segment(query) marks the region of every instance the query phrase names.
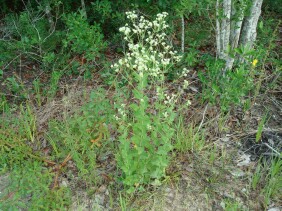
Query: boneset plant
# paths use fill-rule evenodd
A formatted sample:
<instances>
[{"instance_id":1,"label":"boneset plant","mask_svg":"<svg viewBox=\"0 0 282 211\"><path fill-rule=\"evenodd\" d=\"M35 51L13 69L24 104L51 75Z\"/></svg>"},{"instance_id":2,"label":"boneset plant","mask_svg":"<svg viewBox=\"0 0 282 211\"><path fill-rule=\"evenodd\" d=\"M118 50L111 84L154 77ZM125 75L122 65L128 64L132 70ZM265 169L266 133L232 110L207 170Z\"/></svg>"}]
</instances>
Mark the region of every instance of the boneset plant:
<instances>
[{"instance_id":1,"label":"boneset plant","mask_svg":"<svg viewBox=\"0 0 282 211\"><path fill-rule=\"evenodd\" d=\"M169 158L168 154L172 147L171 140L174 134L173 122L176 115L175 108L177 99L180 94L169 94L164 82L167 74L171 71L173 65L181 59L167 42L167 35L163 32L168 26L165 21L167 13L158 14L154 21L147 20L142 16L139 17L135 12L127 12L126 14L130 23L119 29L124 35L124 39L127 43L128 49L124 56L115 64L111 66L117 73L127 80L129 89L125 91L124 96L130 96L119 100L115 105L117 112L115 116L118 126L119 138L119 150L117 154L117 161L119 168L123 171L122 180L123 184L127 187L129 192L133 191L138 187L139 191L143 189L142 185L147 184L159 184L161 178L165 176L165 170L169 162ZM185 81L183 88L187 88L189 82Z\"/></svg>"}]
</instances>

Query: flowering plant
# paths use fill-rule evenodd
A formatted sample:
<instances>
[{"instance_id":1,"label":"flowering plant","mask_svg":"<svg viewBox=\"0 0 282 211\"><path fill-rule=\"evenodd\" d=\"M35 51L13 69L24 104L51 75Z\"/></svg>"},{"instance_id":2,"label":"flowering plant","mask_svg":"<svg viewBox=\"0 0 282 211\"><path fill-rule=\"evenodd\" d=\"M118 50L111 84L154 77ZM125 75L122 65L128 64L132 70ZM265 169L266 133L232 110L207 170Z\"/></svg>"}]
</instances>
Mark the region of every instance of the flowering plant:
<instances>
[{"instance_id":1,"label":"flowering plant","mask_svg":"<svg viewBox=\"0 0 282 211\"><path fill-rule=\"evenodd\" d=\"M128 49L124 56L116 64L112 65L116 73L126 78L130 87L127 91L129 96L133 96L133 100L126 99L121 103L116 103L117 114L115 117L118 123L119 137L119 152L117 156L118 165L123 172L122 180L125 185L129 187L129 191L134 191L137 186L141 190L143 184L159 184L161 178L165 176L165 170L169 162L168 154L172 147L171 140L174 134L173 123L175 116L175 104L180 93L176 94L169 94L164 82L166 74L171 70L175 62L180 61L181 57L177 55L177 52L172 50L172 46L167 43L164 31L168 26L165 20L167 13L158 14L154 21L148 21L142 16L139 17L135 12L127 12L126 14L131 23L119 29L124 35L125 42L128 42ZM188 84L186 80L182 88L187 88Z\"/></svg>"}]
</instances>

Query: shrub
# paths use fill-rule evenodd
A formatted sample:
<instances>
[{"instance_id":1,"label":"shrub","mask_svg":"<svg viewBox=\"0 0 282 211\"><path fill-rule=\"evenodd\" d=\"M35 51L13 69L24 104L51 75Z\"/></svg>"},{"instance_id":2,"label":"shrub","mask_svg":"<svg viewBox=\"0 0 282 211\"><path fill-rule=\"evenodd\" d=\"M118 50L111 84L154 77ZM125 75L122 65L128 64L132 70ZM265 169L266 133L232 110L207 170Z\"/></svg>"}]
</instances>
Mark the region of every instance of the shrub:
<instances>
[{"instance_id":1,"label":"shrub","mask_svg":"<svg viewBox=\"0 0 282 211\"><path fill-rule=\"evenodd\" d=\"M31 61L42 64L43 58L48 54L52 53L56 48L57 45L60 40L60 34L56 32L54 33L49 31L50 27L47 18L43 17L37 18L40 16L41 10L35 10L37 11L27 9L26 11L22 12L18 15L8 15L4 20L3 34L4 39L0 43L0 49L3 53L2 58L6 65L10 62L15 65L21 59L27 58Z\"/></svg>"},{"instance_id":2,"label":"shrub","mask_svg":"<svg viewBox=\"0 0 282 211\"><path fill-rule=\"evenodd\" d=\"M95 24L90 26L87 21L85 17L82 13L72 13L64 16L64 18L68 32L65 39L63 41L64 47L69 47L73 54L83 55L86 60L94 61L96 57L99 57L102 50L106 48L106 44L103 40L103 35L99 26Z\"/></svg>"}]
</instances>

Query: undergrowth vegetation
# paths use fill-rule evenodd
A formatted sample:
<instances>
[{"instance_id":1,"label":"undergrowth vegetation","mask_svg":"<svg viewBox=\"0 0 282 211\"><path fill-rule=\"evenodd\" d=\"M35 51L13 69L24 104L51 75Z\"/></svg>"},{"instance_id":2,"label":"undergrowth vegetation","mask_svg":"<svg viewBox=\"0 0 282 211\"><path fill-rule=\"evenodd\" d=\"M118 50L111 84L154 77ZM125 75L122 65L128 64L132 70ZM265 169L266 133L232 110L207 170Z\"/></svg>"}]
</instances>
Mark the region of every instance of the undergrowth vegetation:
<instances>
[{"instance_id":1,"label":"undergrowth vegetation","mask_svg":"<svg viewBox=\"0 0 282 211\"><path fill-rule=\"evenodd\" d=\"M192 1L119 1L102 0L78 2L70 0L62 1L52 0L48 1L14 1L18 4L2 3L0 50L0 210L162 210L166 205L170 211L174 209L168 192L175 193L176 208L181 210L197 209L206 211L213 203L214 209L235 210L261 210L277 206L281 203L282 178L281 147L281 81L281 22L276 16L282 16L278 1L265 1L262 16L259 21L257 42L252 50L243 45L228 53L235 61L232 70L224 71L225 61L215 57L215 2L210 0Z\"/></svg>"}]
</instances>

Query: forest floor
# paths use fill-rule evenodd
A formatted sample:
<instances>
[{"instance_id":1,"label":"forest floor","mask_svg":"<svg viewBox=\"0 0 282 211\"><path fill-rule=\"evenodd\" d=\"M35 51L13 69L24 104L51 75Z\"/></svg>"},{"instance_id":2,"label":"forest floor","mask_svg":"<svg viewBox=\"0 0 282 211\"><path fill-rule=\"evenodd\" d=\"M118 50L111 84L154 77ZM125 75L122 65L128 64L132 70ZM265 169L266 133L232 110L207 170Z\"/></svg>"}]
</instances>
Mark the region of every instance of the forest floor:
<instances>
[{"instance_id":1,"label":"forest floor","mask_svg":"<svg viewBox=\"0 0 282 211\"><path fill-rule=\"evenodd\" d=\"M252 190L251 182L261 155L268 159L273 153L273 149L281 152L282 146L282 113L281 84L274 90L267 90L258 96L255 104L245 114L238 108L223 116L218 107L209 104L203 105L198 103L196 99L197 92L200 88L197 84L197 78L192 71L190 76L193 86L186 94L185 98L193 100L189 109L182 114L185 118L185 125L193 126L200 125L205 131L206 138L204 147L197 153L191 152L171 152L172 160L163 185L157 188L149 187L145 193L139 193L133 196L126 196L122 199L111 175L115 175L116 168L113 153L109 151L98 157L99 164L97 169L103 179L96 187L85 186L72 169L73 164L71 160L67 162L64 173L59 176L58 180L59 186L71 188L73 195L70 210L122 210L122 205L131 210L239 210L272 210L280 210L282 205L282 199L277 199L266 208L260 191ZM46 144L45 135L48 130L48 121L53 120L62 120L66 114L70 116L89 100L90 92L101 86L100 80L97 76L93 81L85 82L78 79L71 82L71 77L60 82L59 91L54 99L39 107L33 106L37 121L37 138L41 140L42 148L48 147L43 145ZM262 140L259 144L255 140L258 133L258 126L266 110L269 118L262 130ZM0 192L0 199L8 185L9 174L1 175ZM107 89L110 95L111 89ZM25 81L26 86L29 81Z\"/></svg>"}]
</instances>

